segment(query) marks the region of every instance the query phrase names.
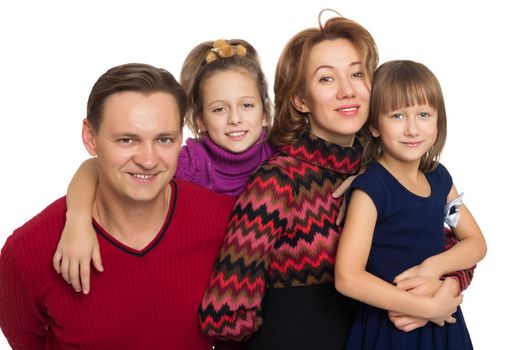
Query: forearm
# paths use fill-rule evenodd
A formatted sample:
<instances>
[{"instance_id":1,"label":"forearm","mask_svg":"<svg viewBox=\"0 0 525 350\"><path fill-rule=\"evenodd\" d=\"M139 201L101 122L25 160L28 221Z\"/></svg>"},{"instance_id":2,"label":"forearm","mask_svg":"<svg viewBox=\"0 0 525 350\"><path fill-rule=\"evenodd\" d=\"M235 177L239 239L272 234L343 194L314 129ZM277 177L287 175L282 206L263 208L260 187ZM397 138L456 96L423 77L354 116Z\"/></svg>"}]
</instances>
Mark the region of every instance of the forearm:
<instances>
[{"instance_id":1,"label":"forearm","mask_svg":"<svg viewBox=\"0 0 525 350\"><path fill-rule=\"evenodd\" d=\"M347 296L378 308L408 315L429 319L434 317L433 311L429 297L416 295L397 288L393 285L363 270L350 273L346 276L337 275L336 280L336 287L339 292Z\"/></svg>"},{"instance_id":2,"label":"forearm","mask_svg":"<svg viewBox=\"0 0 525 350\"><path fill-rule=\"evenodd\" d=\"M91 158L83 162L73 177L69 185L66 198L67 204L67 218L87 220L91 221L92 213L92 208L98 183L97 161L96 158Z\"/></svg>"},{"instance_id":3,"label":"forearm","mask_svg":"<svg viewBox=\"0 0 525 350\"><path fill-rule=\"evenodd\" d=\"M440 277L441 276L454 272L471 268L483 258L485 254L485 246L483 241L475 238L469 238L459 242L444 252L433 256L427 259L425 262L435 266Z\"/></svg>"},{"instance_id":4,"label":"forearm","mask_svg":"<svg viewBox=\"0 0 525 350\"><path fill-rule=\"evenodd\" d=\"M283 229L282 225L286 222L281 216L283 205L290 205L281 201L287 196L280 196L272 186L264 187L259 186L260 181L255 177L237 201L232 213L225 238L209 284L204 296L199 313L202 332L207 335L228 339L242 340L254 333L262 325L261 305L265 290L267 270L270 252L273 246L275 238Z\"/></svg>"}]
</instances>

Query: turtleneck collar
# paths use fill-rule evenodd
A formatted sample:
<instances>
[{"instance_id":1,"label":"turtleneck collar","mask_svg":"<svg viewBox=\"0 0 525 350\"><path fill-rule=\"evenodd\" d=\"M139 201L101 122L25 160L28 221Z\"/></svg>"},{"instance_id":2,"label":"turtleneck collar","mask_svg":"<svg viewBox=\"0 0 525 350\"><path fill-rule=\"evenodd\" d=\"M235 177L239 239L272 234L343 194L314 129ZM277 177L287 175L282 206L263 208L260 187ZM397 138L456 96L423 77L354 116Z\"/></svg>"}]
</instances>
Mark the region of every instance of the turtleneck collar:
<instances>
[{"instance_id":1,"label":"turtleneck collar","mask_svg":"<svg viewBox=\"0 0 525 350\"><path fill-rule=\"evenodd\" d=\"M281 147L280 151L286 154L313 164L322 168L325 168L335 172L351 175L358 172L361 161L362 151L362 147L357 138L356 138L352 147L345 147L330 143L308 132L304 132L297 141L291 144Z\"/></svg>"},{"instance_id":2,"label":"turtleneck collar","mask_svg":"<svg viewBox=\"0 0 525 350\"><path fill-rule=\"evenodd\" d=\"M243 152L239 153L230 152L222 148L212 141L207 134L203 134L201 137L203 143L209 151L208 153L214 169L221 174L230 175L250 174L270 155L274 152L273 150L265 140L266 134L264 130L255 144Z\"/></svg>"}]
</instances>

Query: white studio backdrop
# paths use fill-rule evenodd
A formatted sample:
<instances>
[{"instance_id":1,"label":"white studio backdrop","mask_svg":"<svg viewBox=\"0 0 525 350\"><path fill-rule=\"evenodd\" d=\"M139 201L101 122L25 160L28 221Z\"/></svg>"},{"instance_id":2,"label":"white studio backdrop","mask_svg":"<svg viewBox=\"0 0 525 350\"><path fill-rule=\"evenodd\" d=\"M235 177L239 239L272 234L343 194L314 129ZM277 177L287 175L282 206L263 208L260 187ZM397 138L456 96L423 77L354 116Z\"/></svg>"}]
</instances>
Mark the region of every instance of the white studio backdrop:
<instances>
[{"instance_id":1,"label":"white studio backdrop","mask_svg":"<svg viewBox=\"0 0 525 350\"><path fill-rule=\"evenodd\" d=\"M393 59L411 59L425 64L439 77L445 96L449 126L448 139L442 161L452 173L458 190L465 192L465 200L483 230L488 243L488 255L477 268L474 281L466 292L462 308L476 349L518 348L522 346L521 328L514 320L520 320L525 310L518 286L520 259L525 241L519 218L522 214L518 207L525 194L518 169L524 114L521 101L525 56L521 35L525 30L517 5L511 1L366 1L362 0L282 2L271 4L261 1L104 1L35 1L5 1L0 4L0 110L1 117L0 158L0 245L16 229L65 192L70 179L77 167L88 155L81 142L80 132L88 94L95 80L110 67L129 62L143 62L168 69L177 77L186 54L197 44L206 40L242 38L252 43L259 52L269 83L273 86L274 67L285 43L300 30L317 25L317 15L322 8L330 7L364 25L376 39L382 62ZM0 335L0 348L9 348L5 338Z\"/></svg>"}]
</instances>

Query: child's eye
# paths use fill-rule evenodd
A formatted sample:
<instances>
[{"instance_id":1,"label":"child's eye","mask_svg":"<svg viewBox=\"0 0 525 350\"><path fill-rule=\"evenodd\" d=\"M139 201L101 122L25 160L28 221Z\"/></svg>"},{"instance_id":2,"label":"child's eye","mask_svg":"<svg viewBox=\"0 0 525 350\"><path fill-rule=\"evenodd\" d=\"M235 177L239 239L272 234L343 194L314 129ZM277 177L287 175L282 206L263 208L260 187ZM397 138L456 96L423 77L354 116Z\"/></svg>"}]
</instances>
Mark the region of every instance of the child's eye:
<instances>
[{"instance_id":1,"label":"child's eye","mask_svg":"<svg viewBox=\"0 0 525 350\"><path fill-rule=\"evenodd\" d=\"M256 107L255 106L255 105L251 103L244 103L243 105L242 103L242 108L244 109L248 109Z\"/></svg>"},{"instance_id":2,"label":"child's eye","mask_svg":"<svg viewBox=\"0 0 525 350\"><path fill-rule=\"evenodd\" d=\"M391 117L393 119L402 119L403 117L404 116L400 113L394 113L396 114L392 114Z\"/></svg>"},{"instance_id":3,"label":"child's eye","mask_svg":"<svg viewBox=\"0 0 525 350\"><path fill-rule=\"evenodd\" d=\"M431 114L426 112L422 112L418 115L422 118L427 118L431 116Z\"/></svg>"},{"instance_id":4,"label":"child's eye","mask_svg":"<svg viewBox=\"0 0 525 350\"><path fill-rule=\"evenodd\" d=\"M227 109L224 107L215 107L217 108L213 108L212 111L214 113L220 113L225 111Z\"/></svg>"}]
</instances>

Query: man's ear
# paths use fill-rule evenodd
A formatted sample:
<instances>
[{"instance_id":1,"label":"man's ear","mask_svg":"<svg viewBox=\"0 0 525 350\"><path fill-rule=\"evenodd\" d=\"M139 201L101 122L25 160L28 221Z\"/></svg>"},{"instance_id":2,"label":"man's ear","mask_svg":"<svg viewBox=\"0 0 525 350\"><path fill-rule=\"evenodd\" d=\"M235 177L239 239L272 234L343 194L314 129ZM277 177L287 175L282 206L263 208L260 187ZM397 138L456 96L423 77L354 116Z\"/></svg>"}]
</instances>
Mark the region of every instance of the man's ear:
<instances>
[{"instance_id":1,"label":"man's ear","mask_svg":"<svg viewBox=\"0 0 525 350\"><path fill-rule=\"evenodd\" d=\"M96 134L91 125L87 119L83 119L82 132L82 137L84 145L86 149L91 156L97 156L96 144L95 137Z\"/></svg>"},{"instance_id":2,"label":"man's ear","mask_svg":"<svg viewBox=\"0 0 525 350\"><path fill-rule=\"evenodd\" d=\"M291 101L296 110L300 112L301 113L309 113L310 111L306 102L304 98L298 95L293 95L295 96L291 97Z\"/></svg>"}]
</instances>

